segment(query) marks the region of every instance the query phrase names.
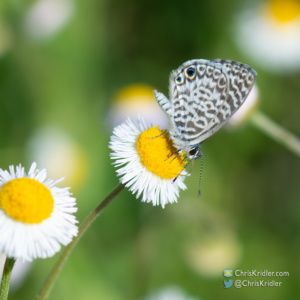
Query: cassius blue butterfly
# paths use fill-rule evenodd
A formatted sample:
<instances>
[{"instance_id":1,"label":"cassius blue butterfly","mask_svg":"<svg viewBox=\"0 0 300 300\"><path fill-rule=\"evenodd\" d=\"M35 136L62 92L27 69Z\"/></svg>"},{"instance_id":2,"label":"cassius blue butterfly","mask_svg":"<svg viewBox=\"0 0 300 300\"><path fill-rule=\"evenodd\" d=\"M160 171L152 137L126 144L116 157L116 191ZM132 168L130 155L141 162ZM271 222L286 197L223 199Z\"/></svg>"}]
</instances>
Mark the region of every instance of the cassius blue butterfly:
<instances>
[{"instance_id":1,"label":"cassius blue butterfly","mask_svg":"<svg viewBox=\"0 0 300 300\"><path fill-rule=\"evenodd\" d=\"M220 129L231 117L239 108L246 99L250 92L257 76L257 72L247 65L235 61L218 59L211 60L199 59L193 59L184 63L177 69L171 72L170 78L169 99L162 93L155 90L154 93L157 101L161 108L169 118L170 125L169 134L179 154L184 151L190 160L196 159L202 157L201 152L200 144Z\"/></svg>"}]
</instances>

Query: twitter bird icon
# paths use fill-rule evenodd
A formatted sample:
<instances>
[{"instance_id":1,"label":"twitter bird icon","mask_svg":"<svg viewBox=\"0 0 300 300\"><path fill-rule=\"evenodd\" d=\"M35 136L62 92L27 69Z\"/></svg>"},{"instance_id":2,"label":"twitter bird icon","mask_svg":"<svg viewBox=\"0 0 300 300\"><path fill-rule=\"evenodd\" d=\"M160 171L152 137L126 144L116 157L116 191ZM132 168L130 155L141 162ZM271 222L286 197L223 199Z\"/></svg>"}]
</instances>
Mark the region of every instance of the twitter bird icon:
<instances>
[{"instance_id":1,"label":"twitter bird icon","mask_svg":"<svg viewBox=\"0 0 300 300\"><path fill-rule=\"evenodd\" d=\"M227 281L226 280L222 281L224 282L224 288L230 288L232 286L233 280L231 279Z\"/></svg>"}]
</instances>

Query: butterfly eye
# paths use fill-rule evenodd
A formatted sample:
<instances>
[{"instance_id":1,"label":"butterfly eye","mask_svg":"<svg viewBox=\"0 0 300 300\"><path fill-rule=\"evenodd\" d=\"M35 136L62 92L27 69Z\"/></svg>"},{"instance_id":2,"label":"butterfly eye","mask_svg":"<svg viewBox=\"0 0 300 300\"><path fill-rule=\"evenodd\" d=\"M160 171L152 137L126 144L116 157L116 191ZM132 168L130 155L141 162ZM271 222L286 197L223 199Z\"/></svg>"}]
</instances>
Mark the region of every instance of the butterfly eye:
<instances>
[{"instance_id":1,"label":"butterfly eye","mask_svg":"<svg viewBox=\"0 0 300 300\"><path fill-rule=\"evenodd\" d=\"M198 149L197 148L193 148L193 149L189 151L189 155L194 156L198 151Z\"/></svg>"},{"instance_id":2,"label":"butterfly eye","mask_svg":"<svg viewBox=\"0 0 300 300\"><path fill-rule=\"evenodd\" d=\"M194 78L196 74L195 69L194 67L190 67L185 70L185 74L188 79L192 79Z\"/></svg>"},{"instance_id":3,"label":"butterfly eye","mask_svg":"<svg viewBox=\"0 0 300 300\"><path fill-rule=\"evenodd\" d=\"M183 80L182 75L178 75L176 79L177 84L182 84L183 82Z\"/></svg>"}]
</instances>

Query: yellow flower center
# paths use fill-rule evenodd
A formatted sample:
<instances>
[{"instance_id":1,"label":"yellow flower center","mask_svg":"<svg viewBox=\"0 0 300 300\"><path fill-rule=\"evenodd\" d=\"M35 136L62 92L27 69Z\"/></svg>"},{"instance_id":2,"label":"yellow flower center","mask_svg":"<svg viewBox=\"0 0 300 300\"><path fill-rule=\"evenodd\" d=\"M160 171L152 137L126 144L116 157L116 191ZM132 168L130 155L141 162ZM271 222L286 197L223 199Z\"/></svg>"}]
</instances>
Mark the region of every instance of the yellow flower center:
<instances>
[{"instance_id":1,"label":"yellow flower center","mask_svg":"<svg viewBox=\"0 0 300 300\"><path fill-rule=\"evenodd\" d=\"M270 3L269 10L272 16L278 21L282 23L287 23L291 21L292 21L300 16L300 4L298 0L271 0Z\"/></svg>"},{"instance_id":2,"label":"yellow flower center","mask_svg":"<svg viewBox=\"0 0 300 300\"><path fill-rule=\"evenodd\" d=\"M28 178L21 178L17 179L11 180L4 184L0 190L0 206L3 211L10 217L20 222L33 224L36 223L40 223L44 220L51 216L54 206L54 200L50 191L46 186L34 179Z\"/></svg>"},{"instance_id":3,"label":"yellow flower center","mask_svg":"<svg viewBox=\"0 0 300 300\"><path fill-rule=\"evenodd\" d=\"M184 158L182 154L175 158L177 154L176 151L178 150L174 147L170 138L169 133L164 134L160 136L164 131L159 129L159 126L156 127L152 126L151 128L141 133L137 141L137 149L142 163L148 170L164 179L171 179L177 176L184 168Z\"/></svg>"}]
</instances>

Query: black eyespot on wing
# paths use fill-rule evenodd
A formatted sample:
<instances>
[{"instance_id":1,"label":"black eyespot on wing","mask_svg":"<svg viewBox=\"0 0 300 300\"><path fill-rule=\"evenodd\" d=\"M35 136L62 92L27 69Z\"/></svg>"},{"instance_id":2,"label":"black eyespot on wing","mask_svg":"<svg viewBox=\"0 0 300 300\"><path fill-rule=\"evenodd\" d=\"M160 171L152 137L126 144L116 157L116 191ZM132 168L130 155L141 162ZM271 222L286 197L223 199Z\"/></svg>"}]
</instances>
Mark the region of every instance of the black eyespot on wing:
<instances>
[{"instance_id":1,"label":"black eyespot on wing","mask_svg":"<svg viewBox=\"0 0 300 300\"><path fill-rule=\"evenodd\" d=\"M182 85L184 82L184 78L182 74L180 74L175 78L177 79L175 79L177 84L180 85Z\"/></svg>"},{"instance_id":2,"label":"black eyespot on wing","mask_svg":"<svg viewBox=\"0 0 300 300\"><path fill-rule=\"evenodd\" d=\"M188 68L187 70L187 74L191 77L194 75L195 71L195 69L193 68Z\"/></svg>"},{"instance_id":3,"label":"black eyespot on wing","mask_svg":"<svg viewBox=\"0 0 300 300\"><path fill-rule=\"evenodd\" d=\"M187 68L186 68L184 72L187 79L188 78L189 80L193 80L194 79L196 75L196 71L195 67L189 67Z\"/></svg>"}]
</instances>

